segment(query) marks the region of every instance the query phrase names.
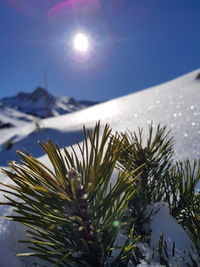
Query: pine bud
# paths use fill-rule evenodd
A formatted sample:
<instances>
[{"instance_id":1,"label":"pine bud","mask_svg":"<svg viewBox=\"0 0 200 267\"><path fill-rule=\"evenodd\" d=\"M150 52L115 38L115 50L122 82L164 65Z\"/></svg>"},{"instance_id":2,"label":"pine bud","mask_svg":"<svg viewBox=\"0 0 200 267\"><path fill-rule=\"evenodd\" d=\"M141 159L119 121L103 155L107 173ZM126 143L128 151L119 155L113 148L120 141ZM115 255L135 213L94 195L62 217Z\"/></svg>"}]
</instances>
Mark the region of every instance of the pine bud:
<instances>
[{"instance_id":1,"label":"pine bud","mask_svg":"<svg viewBox=\"0 0 200 267\"><path fill-rule=\"evenodd\" d=\"M82 183L81 185L81 177L79 173L74 169L73 168L69 170L68 175L69 185L70 183L73 195L77 196L76 195L83 189Z\"/></svg>"}]
</instances>

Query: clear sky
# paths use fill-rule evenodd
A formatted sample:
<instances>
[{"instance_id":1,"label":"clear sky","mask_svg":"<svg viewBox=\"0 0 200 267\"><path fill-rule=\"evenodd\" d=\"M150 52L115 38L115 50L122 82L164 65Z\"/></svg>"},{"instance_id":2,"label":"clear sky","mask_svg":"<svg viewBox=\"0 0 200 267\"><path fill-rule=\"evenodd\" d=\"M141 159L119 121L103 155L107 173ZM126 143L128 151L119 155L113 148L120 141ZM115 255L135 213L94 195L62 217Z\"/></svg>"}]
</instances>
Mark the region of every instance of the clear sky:
<instances>
[{"instance_id":1,"label":"clear sky","mask_svg":"<svg viewBox=\"0 0 200 267\"><path fill-rule=\"evenodd\" d=\"M200 67L200 0L194 0L57 0L0 0L0 97L11 96L21 91L29 92L40 86L45 86L44 75L46 69L48 80L48 91L55 95L64 95L71 96L77 99L98 100L105 100L128 94L166 81L196 69ZM72 45L73 34L78 31L86 33L90 40L90 46L87 55L75 55Z\"/></svg>"}]
</instances>

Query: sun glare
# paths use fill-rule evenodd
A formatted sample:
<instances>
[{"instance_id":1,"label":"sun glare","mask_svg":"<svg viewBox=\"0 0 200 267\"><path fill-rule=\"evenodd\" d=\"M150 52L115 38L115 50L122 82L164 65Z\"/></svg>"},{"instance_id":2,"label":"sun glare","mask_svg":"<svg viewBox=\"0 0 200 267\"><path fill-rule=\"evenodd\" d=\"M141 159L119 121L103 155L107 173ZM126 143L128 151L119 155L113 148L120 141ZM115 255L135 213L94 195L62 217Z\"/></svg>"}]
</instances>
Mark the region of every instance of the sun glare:
<instances>
[{"instance_id":1,"label":"sun glare","mask_svg":"<svg viewBox=\"0 0 200 267\"><path fill-rule=\"evenodd\" d=\"M81 33L77 33L74 38L73 42L73 46L76 51L83 53L87 52L89 49L89 39L85 34Z\"/></svg>"}]
</instances>

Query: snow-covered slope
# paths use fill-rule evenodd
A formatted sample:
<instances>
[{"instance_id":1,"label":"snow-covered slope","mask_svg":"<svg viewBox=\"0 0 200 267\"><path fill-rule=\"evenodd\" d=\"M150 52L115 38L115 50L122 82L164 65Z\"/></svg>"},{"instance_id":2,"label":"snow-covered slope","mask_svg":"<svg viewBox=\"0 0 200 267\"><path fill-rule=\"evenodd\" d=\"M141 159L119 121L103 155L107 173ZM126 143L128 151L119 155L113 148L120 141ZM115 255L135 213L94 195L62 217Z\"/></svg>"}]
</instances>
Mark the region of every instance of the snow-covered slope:
<instances>
[{"instance_id":1,"label":"snow-covered slope","mask_svg":"<svg viewBox=\"0 0 200 267\"><path fill-rule=\"evenodd\" d=\"M41 118L45 118L62 114L73 112L92 105L96 104L96 102L86 101L76 101L75 99L67 97L55 97L48 92L42 88L38 88L31 93L24 93L22 92L13 97L7 97L0 100L1 106L9 107L15 110L20 111L26 114L30 114Z\"/></svg>"},{"instance_id":2,"label":"snow-covered slope","mask_svg":"<svg viewBox=\"0 0 200 267\"><path fill-rule=\"evenodd\" d=\"M5 165L7 160L16 159L15 149L27 149L36 156L41 156L43 152L40 147L36 143L37 139L43 141L50 138L61 146L75 143L76 139L80 141L82 137L81 133L83 124L92 128L97 120L101 120L102 124L109 123L114 130L123 131L127 129L132 130L136 130L138 126L147 129L150 122L153 121L155 125L159 123L166 125L171 129L176 141L175 147L176 159L191 158L200 158L200 80L195 78L199 74L199 69L193 72L171 81L149 89L105 102L74 113L40 120L39 125L40 129L38 132L36 123L29 124L28 126L12 131L10 129L0 130L0 143L1 147L0 158L0 166ZM13 147L9 150L5 150L5 142L12 139Z\"/></svg>"},{"instance_id":3,"label":"snow-covered slope","mask_svg":"<svg viewBox=\"0 0 200 267\"><path fill-rule=\"evenodd\" d=\"M5 166L7 160L13 160L17 159L15 149L28 150L34 155L44 162L48 162L40 146L36 144L37 140L46 140L50 138L61 146L75 143L82 140L82 125L92 128L97 120L101 120L102 124L109 123L113 130L122 131L127 129L132 130L136 130L138 126L144 128L144 134L152 120L155 125L159 123L163 125L167 125L168 129L172 129L172 134L175 138L175 155L176 159L193 158L200 158L200 80L196 78L200 71L198 70L161 85L139 92L105 102L86 109L69 114L40 120L39 125L32 123L24 127L11 129L5 129L0 131L0 142L1 146L0 157L0 166ZM16 258L14 255L21 250L18 244L16 247L16 240L25 238L24 229L16 223L11 222L0 219L0 247L2 248L0 252L0 258L3 262L4 266L31 266L30 263L26 265L26 262ZM0 215L10 214L11 210L8 210L4 207L0 207ZM11 149L7 149L9 144L8 140L12 140ZM0 179L6 181L8 179L2 175ZM16 232L17 226L19 231Z\"/></svg>"},{"instance_id":4,"label":"snow-covered slope","mask_svg":"<svg viewBox=\"0 0 200 267\"><path fill-rule=\"evenodd\" d=\"M43 121L44 127L50 127L59 129L63 131L68 131L68 129L81 129L83 124L85 124L89 127L92 127L97 120L101 120L104 123L109 123L114 130L123 131L127 129L131 130L135 130L139 127L143 127L144 131L148 128L148 124L153 121L155 125L159 123L163 125L167 125L168 129L172 129L172 133L176 140L176 155L177 159L198 157L200 157L200 80L195 78L200 71L199 69L179 78L149 89L112 100L66 116L59 117L59 127L57 120L53 118L47 119Z\"/></svg>"},{"instance_id":5,"label":"snow-covered slope","mask_svg":"<svg viewBox=\"0 0 200 267\"><path fill-rule=\"evenodd\" d=\"M14 127L21 127L27 125L27 123L32 122L36 120L36 117L33 116L22 112L13 108L12 108L5 106L1 103L0 104L0 130L2 129Z\"/></svg>"}]
</instances>

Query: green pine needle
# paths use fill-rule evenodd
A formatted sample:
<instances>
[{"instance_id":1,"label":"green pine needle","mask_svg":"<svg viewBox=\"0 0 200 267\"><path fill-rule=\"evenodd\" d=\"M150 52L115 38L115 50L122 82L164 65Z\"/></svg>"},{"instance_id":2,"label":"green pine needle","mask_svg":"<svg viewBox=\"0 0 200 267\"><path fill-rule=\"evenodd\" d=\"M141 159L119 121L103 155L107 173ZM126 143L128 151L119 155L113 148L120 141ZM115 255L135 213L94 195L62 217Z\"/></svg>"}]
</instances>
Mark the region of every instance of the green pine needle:
<instances>
[{"instance_id":1,"label":"green pine needle","mask_svg":"<svg viewBox=\"0 0 200 267\"><path fill-rule=\"evenodd\" d=\"M13 215L6 218L20 222L27 226L30 230L27 231L29 241L23 241L31 245L30 247L33 252L26 254L20 253L19 256L35 256L54 263L60 266L104 266L108 259L112 257L112 250L119 231L123 228L123 222L118 228L113 225L114 221L122 222L124 214L127 208L128 201L137 191L133 181L138 178L135 172L139 173L139 168L134 172L129 173L125 171L119 173L116 183L111 186L111 179L122 144L122 142L115 137L111 137L111 131L107 124L105 127L102 135L100 138L100 123L98 123L92 132L84 129L85 138L82 146L79 145L79 150L83 158L78 158L76 151L72 149L72 154L66 148L63 154L50 140L42 146L48 156L53 168L53 171L44 165L31 155L18 152L22 159L21 164L11 161L8 165L12 168L13 172L5 170L3 172L15 182L14 186L3 184L7 189L3 191L11 194L11 198L6 195L8 202L6 204L12 206L19 215ZM134 236L127 237L128 246L122 245L119 259L117 261L119 265L130 257L130 251L134 244ZM16 196L21 200L13 200L12 196Z\"/></svg>"},{"instance_id":2,"label":"green pine needle","mask_svg":"<svg viewBox=\"0 0 200 267\"><path fill-rule=\"evenodd\" d=\"M195 191L200 179L200 161L196 161L192 164L188 161L175 163L173 157L173 149L174 139L170 136L165 127L150 125L147 140L143 140L143 133L141 128L138 132L129 132L112 134L110 127L106 124L102 132L99 121L92 131L84 128L84 141L75 148L61 150L50 141L41 145L50 160L51 167L47 167L30 154L18 153L22 159L20 163L12 161L8 163L12 171L4 170L2 171L15 183L11 185L0 182L1 190L7 202L0 204L11 206L16 213L6 218L26 225L28 240L19 241L26 244L31 252L18 254L18 256L36 257L46 261L55 266L85 266L89 267L120 266L126 266L131 263L136 265L140 263L144 256L137 245L139 241L149 243L151 233L143 231L143 226L151 219L145 217L145 211L148 204L152 205L160 201L168 203L171 213L182 225L191 236L196 250L200 258L200 193ZM158 241L159 257L158 261L162 264L168 265L169 255L163 235ZM120 245L116 243L119 236L123 233L124 238ZM112 179L115 169L118 169L118 175L114 183ZM196 267L199 263L191 254L191 260ZM175 243L171 254L175 254Z\"/></svg>"}]
</instances>

